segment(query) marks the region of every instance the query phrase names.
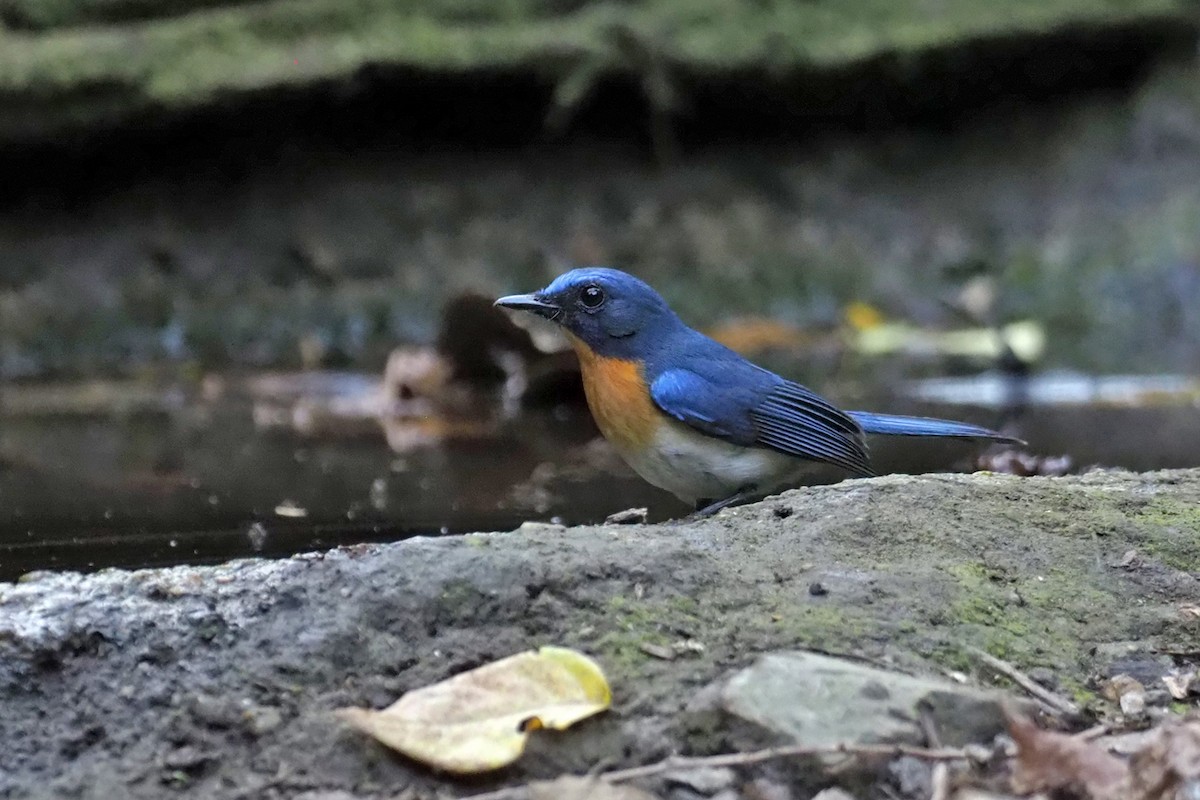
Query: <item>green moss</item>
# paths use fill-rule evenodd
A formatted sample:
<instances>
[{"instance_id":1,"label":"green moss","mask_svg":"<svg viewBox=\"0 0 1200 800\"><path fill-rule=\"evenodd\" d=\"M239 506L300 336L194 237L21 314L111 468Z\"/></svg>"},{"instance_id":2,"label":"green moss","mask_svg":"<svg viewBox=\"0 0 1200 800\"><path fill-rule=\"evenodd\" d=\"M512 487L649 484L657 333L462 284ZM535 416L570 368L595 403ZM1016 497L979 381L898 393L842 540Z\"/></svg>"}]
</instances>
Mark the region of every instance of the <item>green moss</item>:
<instances>
[{"instance_id":1,"label":"green moss","mask_svg":"<svg viewBox=\"0 0 1200 800\"><path fill-rule=\"evenodd\" d=\"M1200 572L1200 508L1192 504L1166 498L1156 497L1134 519L1143 525L1143 537L1139 543L1145 552L1166 564L1182 571Z\"/></svg>"},{"instance_id":2,"label":"green moss","mask_svg":"<svg viewBox=\"0 0 1200 800\"><path fill-rule=\"evenodd\" d=\"M212 7L214 0L0 0L0 14L18 24L49 29L38 34L0 30L0 91L39 100L57 99L57 111L65 121L154 106L167 107L200 103L218 93L347 77L365 64L385 64L448 72L518 68L561 82L560 99L571 101L602 75L638 72L664 60L688 72L835 67L887 53L902 56L960 40L1048 30L1079 23L1110 23L1162 14L1182 15L1188 5L1182 0L1012 0L1004 4L975 0L943 4L920 0L812 0L804 3L713 0L642 0L638 2L592 2L560 12L550 0L515 0L483 6L452 0L422 3L411 0L283 0ZM70 27L86 20L143 17L129 24Z\"/></svg>"},{"instance_id":3,"label":"green moss","mask_svg":"<svg viewBox=\"0 0 1200 800\"><path fill-rule=\"evenodd\" d=\"M472 582L465 580L448 581L443 587L440 596L441 611L450 617L471 617L466 611L477 604L479 594L479 590Z\"/></svg>"},{"instance_id":4,"label":"green moss","mask_svg":"<svg viewBox=\"0 0 1200 800\"><path fill-rule=\"evenodd\" d=\"M617 666L631 671L653 658L641 648L646 644L666 646L674 640L666 632L675 628L694 626L697 622L693 615L679 608L689 604L677 597L651 602L646 602L622 596L613 596L607 605L607 612L604 616L606 630L597 639L596 648Z\"/></svg>"},{"instance_id":5,"label":"green moss","mask_svg":"<svg viewBox=\"0 0 1200 800\"><path fill-rule=\"evenodd\" d=\"M949 608L949 619L965 633L969 642L997 657L1020 664L1047 663L1058 665L1077 663L1084 659L1088 636L1080 637L1080 630L1089 631L1108 618L1103 611L1114 604L1112 596L1090 587L1084 577L1064 568L1057 568L1044 575L1011 580L980 562L969 562L944 568L957 580L957 593ZM1100 637L1106 632L1097 629L1095 636Z\"/></svg>"},{"instance_id":6,"label":"green moss","mask_svg":"<svg viewBox=\"0 0 1200 800\"><path fill-rule=\"evenodd\" d=\"M814 602L786 610L775 625L782 638L781 644L785 646L796 646L830 652L853 652L859 649L860 643L869 638L878 637L890 638L890 634L880 629L879 620L870 618L861 609L818 602Z\"/></svg>"},{"instance_id":7,"label":"green moss","mask_svg":"<svg viewBox=\"0 0 1200 800\"><path fill-rule=\"evenodd\" d=\"M1065 692L1076 704L1082 708L1087 708L1093 706L1100 701L1100 696L1095 692L1088 689L1079 681L1067 675L1060 675L1059 680L1062 688Z\"/></svg>"}]
</instances>

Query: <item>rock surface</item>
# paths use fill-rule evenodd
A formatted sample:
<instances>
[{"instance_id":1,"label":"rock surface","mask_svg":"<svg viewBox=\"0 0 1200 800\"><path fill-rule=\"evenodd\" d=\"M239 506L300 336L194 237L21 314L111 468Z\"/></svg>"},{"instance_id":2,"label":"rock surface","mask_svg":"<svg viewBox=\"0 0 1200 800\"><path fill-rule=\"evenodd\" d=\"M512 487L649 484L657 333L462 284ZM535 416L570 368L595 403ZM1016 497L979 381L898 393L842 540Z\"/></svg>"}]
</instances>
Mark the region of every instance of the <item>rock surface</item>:
<instances>
[{"instance_id":1,"label":"rock surface","mask_svg":"<svg viewBox=\"0 0 1200 800\"><path fill-rule=\"evenodd\" d=\"M580 527L526 526L517 531L354 547L280 560L89 575L39 573L0 590L0 795L18 797L193 797L354 796L470 795L504 782L549 779L608 760L614 766L657 760L673 752L708 753L730 749L730 719L689 710L698 695L712 692L765 651L813 649L920 676L963 670L983 687L995 680L964 653L964 645L982 647L1024 669L1052 669L1063 693L1091 703L1088 676L1107 673L1111 659L1154 661L1156 653L1196 651L1196 622L1186 611L1200 588L1200 470L1139 474L1103 472L1061 479L968 475L894 476L795 491L697 523ZM341 728L329 712L346 705L384 706L404 692L496 658L547 642L578 648L598 658L614 687L613 711L563 734L534 737L524 761L499 776L465 785L448 783ZM669 646L692 641L672 662L651 657L641 645ZM808 589L816 581L829 591L816 597Z\"/></svg>"},{"instance_id":2,"label":"rock surface","mask_svg":"<svg viewBox=\"0 0 1200 800\"><path fill-rule=\"evenodd\" d=\"M920 746L927 737L920 724L924 712L946 745L958 746L989 739L1002 730L1001 694L967 690L946 681L906 675L816 653L804 652L769 653L731 678L723 694L723 707L731 714L800 743L816 747L844 743L893 742Z\"/></svg>"}]
</instances>

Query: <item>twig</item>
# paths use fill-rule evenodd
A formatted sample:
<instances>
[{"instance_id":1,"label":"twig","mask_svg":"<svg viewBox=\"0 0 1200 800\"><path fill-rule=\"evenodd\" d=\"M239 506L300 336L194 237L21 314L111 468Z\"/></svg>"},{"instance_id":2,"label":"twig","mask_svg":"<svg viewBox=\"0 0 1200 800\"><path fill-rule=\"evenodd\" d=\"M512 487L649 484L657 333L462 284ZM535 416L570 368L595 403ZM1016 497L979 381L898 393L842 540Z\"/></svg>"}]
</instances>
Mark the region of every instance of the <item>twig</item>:
<instances>
[{"instance_id":1,"label":"twig","mask_svg":"<svg viewBox=\"0 0 1200 800\"><path fill-rule=\"evenodd\" d=\"M501 789L489 792L466 796L465 800L521 800L529 795L529 786L526 784L523 785ZM400 800L400 795L390 799L393 800Z\"/></svg>"},{"instance_id":2,"label":"twig","mask_svg":"<svg viewBox=\"0 0 1200 800\"><path fill-rule=\"evenodd\" d=\"M964 760L968 757L963 749L955 748L932 749L899 744L866 744L840 743L833 745L819 746L789 745L754 751L696 757L674 756L646 765L601 773L596 777L610 783L618 783L654 776L673 771L749 765L777 759L838 755L853 757L872 756L886 756L893 757L905 755L936 762ZM527 786L519 786L470 796L468 800L516 800L527 795Z\"/></svg>"},{"instance_id":3,"label":"twig","mask_svg":"<svg viewBox=\"0 0 1200 800\"><path fill-rule=\"evenodd\" d=\"M1080 708L1074 703L1046 689L1012 665L978 648L967 646L966 649L984 663L1012 680L1052 711L1070 716L1078 716L1082 713Z\"/></svg>"},{"instance_id":4,"label":"twig","mask_svg":"<svg viewBox=\"0 0 1200 800\"><path fill-rule=\"evenodd\" d=\"M834 755L859 756L897 756L906 755L933 761L962 760L968 758L962 749L933 749L897 744L864 744L840 743L835 745L819 746L789 745L748 752L696 757L672 757L652 764L604 773L601 777L610 782L622 782L639 778L648 777L679 769L695 769L749 765L782 758Z\"/></svg>"}]
</instances>

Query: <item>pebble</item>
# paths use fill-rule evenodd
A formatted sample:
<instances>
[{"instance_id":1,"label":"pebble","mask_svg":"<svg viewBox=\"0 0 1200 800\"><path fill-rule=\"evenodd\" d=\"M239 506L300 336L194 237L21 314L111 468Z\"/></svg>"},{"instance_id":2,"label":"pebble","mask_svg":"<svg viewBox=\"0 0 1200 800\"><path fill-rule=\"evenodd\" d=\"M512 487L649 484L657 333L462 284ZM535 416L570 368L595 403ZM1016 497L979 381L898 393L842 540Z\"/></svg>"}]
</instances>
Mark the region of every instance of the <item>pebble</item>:
<instances>
[{"instance_id":1,"label":"pebble","mask_svg":"<svg viewBox=\"0 0 1200 800\"><path fill-rule=\"evenodd\" d=\"M733 785L735 778L735 774L732 769L721 767L709 767L696 769L679 770L667 773L664 777L664 781L668 786L679 787L685 787L707 797L711 797Z\"/></svg>"},{"instance_id":2,"label":"pebble","mask_svg":"<svg viewBox=\"0 0 1200 800\"><path fill-rule=\"evenodd\" d=\"M914 798L929 798L932 794L932 774L931 765L912 756L903 756L892 761L888 766L888 771L896 787L902 796Z\"/></svg>"},{"instance_id":3,"label":"pebble","mask_svg":"<svg viewBox=\"0 0 1200 800\"><path fill-rule=\"evenodd\" d=\"M246 710L243 714L244 723L247 730L256 737L272 732L281 726L283 722L283 715L278 709L271 707L254 707Z\"/></svg>"},{"instance_id":4,"label":"pebble","mask_svg":"<svg viewBox=\"0 0 1200 800\"><path fill-rule=\"evenodd\" d=\"M837 787L831 787L823 790L813 797L812 800L856 800L855 797L842 789Z\"/></svg>"},{"instance_id":5,"label":"pebble","mask_svg":"<svg viewBox=\"0 0 1200 800\"><path fill-rule=\"evenodd\" d=\"M184 745L168 753L163 760L163 766L169 769L187 771L204 765L216 759L216 755L201 750L191 745Z\"/></svg>"},{"instance_id":6,"label":"pebble","mask_svg":"<svg viewBox=\"0 0 1200 800\"><path fill-rule=\"evenodd\" d=\"M1029 677L1041 686L1051 690L1058 690L1058 680L1054 671L1046 667L1036 667L1029 670Z\"/></svg>"},{"instance_id":7,"label":"pebble","mask_svg":"<svg viewBox=\"0 0 1200 800\"><path fill-rule=\"evenodd\" d=\"M648 518L648 508L643 507L639 508L632 508L617 512L610 515L605 519L605 524L641 524L646 522Z\"/></svg>"},{"instance_id":8,"label":"pebble","mask_svg":"<svg viewBox=\"0 0 1200 800\"><path fill-rule=\"evenodd\" d=\"M758 778L743 787L743 800L795 800L791 790L785 785L763 778Z\"/></svg>"}]
</instances>

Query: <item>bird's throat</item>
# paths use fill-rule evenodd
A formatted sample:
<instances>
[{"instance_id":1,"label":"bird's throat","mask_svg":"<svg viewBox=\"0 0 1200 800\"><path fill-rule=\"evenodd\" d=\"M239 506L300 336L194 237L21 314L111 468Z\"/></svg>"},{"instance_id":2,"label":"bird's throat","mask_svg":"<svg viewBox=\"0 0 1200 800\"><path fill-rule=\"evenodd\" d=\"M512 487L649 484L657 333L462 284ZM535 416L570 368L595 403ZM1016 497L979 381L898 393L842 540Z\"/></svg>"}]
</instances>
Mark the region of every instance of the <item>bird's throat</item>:
<instances>
[{"instance_id":1,"label":"bird's throat","mask_svg":"<svg viewBox=\"0 0 1200 800\"><path fill-rule=\"evenodd\" d=\"M579 359L584 388L589 407L600 431L624 456L651 445L660 423L660 414L653 404L641 365L634 361L600 356L583 341L572 334L566 333Z\"/></svg>"}]
</instances>

